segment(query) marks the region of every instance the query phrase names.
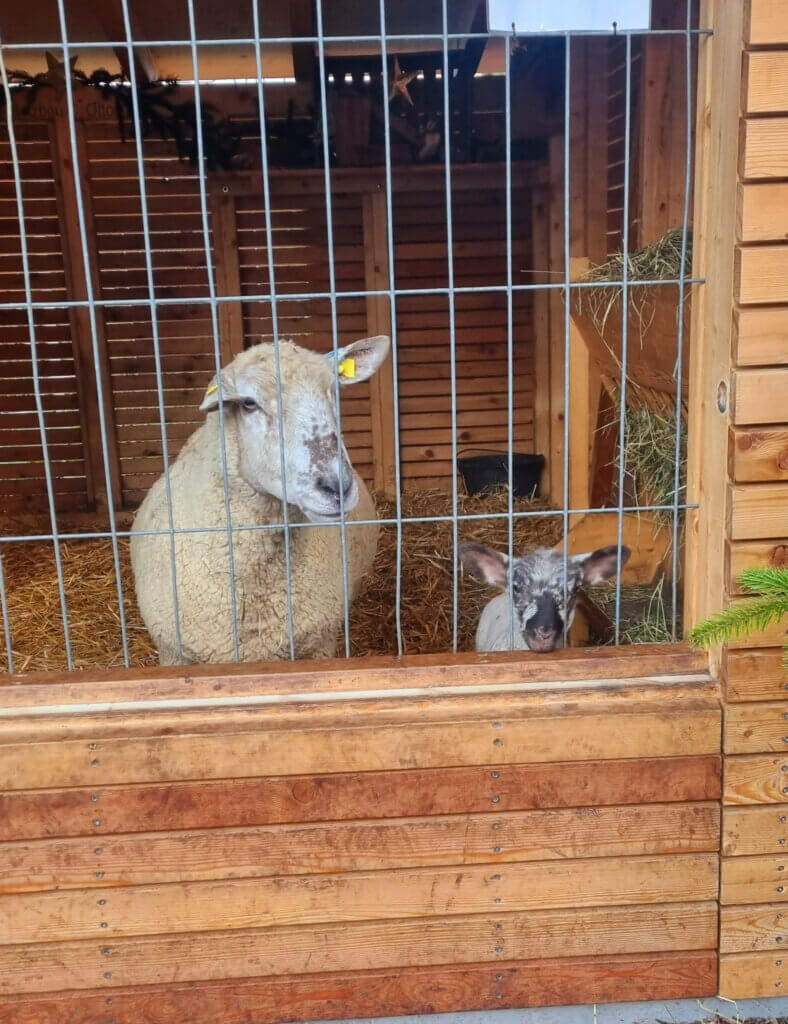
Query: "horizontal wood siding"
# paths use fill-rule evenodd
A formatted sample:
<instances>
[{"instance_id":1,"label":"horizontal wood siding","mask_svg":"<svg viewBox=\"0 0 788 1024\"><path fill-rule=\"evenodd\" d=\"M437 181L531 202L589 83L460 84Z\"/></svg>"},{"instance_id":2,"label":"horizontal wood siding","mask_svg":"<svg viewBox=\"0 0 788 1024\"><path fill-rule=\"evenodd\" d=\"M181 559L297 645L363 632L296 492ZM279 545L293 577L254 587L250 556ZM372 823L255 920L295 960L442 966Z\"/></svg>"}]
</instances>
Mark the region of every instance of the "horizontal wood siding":
<instances>
[{"instance_id":1,"label":"horizontal wood siding","mask_svg":"<svg viewBox=\"0 0 788 1024\"><path fill-rule=\"evenodd\" d=\"M62 690L66 704L46 710L62 691L51 684L0 687L0 1021L107 1021L132 1023L143 1013L157 1022L310 1019L602 1000L710 995L716 988L721 713L715 689L689 652L611 651L601 658L623 681L611 689L579 676L583 658L562 678L560 664L501 658L497 667L461 658L452 692L413 690L442 676L436 661L379 662L366 677L343 663L260 674L257 687L277 700L239 711L232 705L254 678L212 671L209 691L230 704L200 710L189 705L209 682L204 669L189 681L168 669L145 700L146 679L89 677ZM356 698L350 684L379 694Z\"/></svg>"},{"instance_id":2,"label":"horizontal wood siding","mask_svg":"<svg viewBox=\"0 0 788 1024\"><path fill-rule=\"evenodd\" d=\"M735 266L731 426L728 442L729 481L725 586L730 602L747 600L737 578L745 568L788 564L788 297L782 270L788 267L785 179L788 175L788 25L786 5L774 0L752 0L746 5L742 119L738 206L738 247ZM721 877L720 992L730 999L778 996L787 980L781 954L788 940L785 908L788 836L788 680L782 663L787 619L765 630L730 644L723 660L726 702L723 828Z\"/></svg>"}]
</instances>

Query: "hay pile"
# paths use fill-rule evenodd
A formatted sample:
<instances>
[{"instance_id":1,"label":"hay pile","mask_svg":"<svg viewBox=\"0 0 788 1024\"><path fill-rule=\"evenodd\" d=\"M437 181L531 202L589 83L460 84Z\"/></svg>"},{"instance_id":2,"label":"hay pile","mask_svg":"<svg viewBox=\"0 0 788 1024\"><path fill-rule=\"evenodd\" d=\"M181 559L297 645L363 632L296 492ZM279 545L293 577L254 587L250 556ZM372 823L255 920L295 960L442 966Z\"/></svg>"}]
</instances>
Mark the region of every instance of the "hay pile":
<instances>
[{"instance_id":1,"label":"hay pile","mask_svg":"<svg viewBox=\"0 0 788 1024\"><path fill-rule=\"evenodd\" d=\"M690 277L692 262L692 233L688 229L686 253L682 275L682 228L675 228L668 231L656 242L626 256L627 276L629 281L678 280L680 276ZM576 300L579 311L586 304L599 336L604 339L606 325L612 312L620 307L622 298L620 289L608 287L576 289ZM585 276L585 281L612 282L623 282L625 255L620 252L612 255L603 263L591 268ZM629 295L629 304L639 319L641 339L650 325L648 310L649 302L648 287L632 289ZM686 288L685 300L689 295L690 288Z\"/></svg>"},{"instance_id":2,"label":"hay pile","mask_svg":"<svg viewBox=\"0 0 788 1024\"><path fill-rule=\"evenodd\" d=\"M4 544L3 559L16 672L63 670L67 665L53 545L49 542ZM114 561L110 540L71 540L60 543L74 666L79 669L119 667L124 665ZM450 523L404 523L402 533L402 628L405 653L449 652L452 648L452 529ZM395 602L396 528L382 526L375 566L351 612L351 651L353 655L396 654ZM133 666L156 664L156 655L136 607L127 539L119 540L130 661ZM459 650L471 650L480 608L495 592L465 576L459 583ZM563 520L556 515L515 520L515 552L560 541ZM406 492L401 505L403 518L450 515L451 495L435 490ZM508 543L508 523L503 519L460 523L459 539L474 539L506 550ZM460 514L506 513L508 497L504 489L476 497L459 496ZM377 499L379 518L394 518L394 502ZM516 511L545 509L542 503L516 499ZM8 669L4 646L1 640L0 668Z\"/></svg>"}]
</instances>

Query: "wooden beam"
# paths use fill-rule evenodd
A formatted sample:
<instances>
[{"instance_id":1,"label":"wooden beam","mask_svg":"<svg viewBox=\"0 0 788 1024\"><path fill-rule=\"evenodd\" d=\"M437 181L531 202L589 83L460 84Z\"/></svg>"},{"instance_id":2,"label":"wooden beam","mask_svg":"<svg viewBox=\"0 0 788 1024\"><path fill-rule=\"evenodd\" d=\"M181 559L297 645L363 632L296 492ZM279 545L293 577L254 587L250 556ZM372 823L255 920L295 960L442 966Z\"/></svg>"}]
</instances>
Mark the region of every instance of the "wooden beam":
<instances>
[{"instance_id":1,"label":"wooden beam","mask_svg":"<svg viewBox=\"0 0 788 1024\"><path fill-rule=\"evenodd\" d=\"M785 537L788 533L788 483L775 483L771 484L747 484L730 487L729 506L730 510L729 533L731 540L754 540Z\"/></svg>"},{"instance_id":2,"label":"wooden beam","mask_svg":"<svg viewBox=\"0 0 788 1024\"><path fill-rule=\"evenodd\" d=\"M235 196L213 193L210 198L215 260L216 290L218 296L236 296L241 294L241 281L235 203ZM242 303L238 302L220 302L218 310L222 365L226 365L245 348Z\"/></svg>"},{"instance_id":3,"label":"wooden beam","mask_svg":"<svg viewBox=\"0 0 788 1024\"><path fill-rule=\"evenodd\" d=\"M741 366L749 366L788 365L788 317L784 306L768 308L742 308L735 313L736 343L736 362Z\"/></svg>"},{"instance_id":4,"label":"wooden beam","mask_svg":"<svg viewBox=\"0 0 788 1024\"><path fill-rule=\"evenodd\" d=\"M788 481L788 426L777 426L773 427L743 428L733 428L731 432L729 455L729 472L734 482L759 482ZM783 414L788 420L788 408Z\"/></svg>"},{"instance_id":5,"label":"wooden beam","mask_svg":"<svg viewBox=\"0 0 788 1024\"><path fill-rule=\"evenodd\" d=\"M550 423L550 446L547 454L550 477L550 497L554 507L562 507L564 500L564 422L565 418L564 399L564 367L566 342L565 327L566 307L561 290L551 289L549 293L550 321L550 370L549 393ZM550 201L549 206L549 270L548 279L552 285L563 280L566 273L564 257L564 144L562 136L553 136L549 142Z\"/></svg>"},{"instance_id":6,"label":"wooden beam","mask_svg":"<svg viewBox=\"0 0 788 1024\"><path fill-rule=\"evenodd\" d=\"M744 104L746 113L751 114L785 113L788 109L788 50L781 50L748 52L744 54L745 66Z\"/></svg>"},{"instance_id":7,"label":"wooden beam","mask_svg":"<svg viewBox=\"0 0 788 1024\"><path fill-rule=\"evenodd\" d=\"M535 386L534 391L534 436L536 453L545 456L545 464L542 470L540 484L540 493L547 500L551 500L551 482L550 367L551 343L550 318L550 291L540 290L533 292L533 321ZM549 224L549 192L545 189L535 189L532 193L532 283L549 283L550 247Z\"/></svg>"},{"instance_id":8,"label":"wooden beam","mask_svg":"<svg viewBox=\"0 0 788 1024\"><path fill-rule=\"evenodd\" d=\"M88 500L98 508L106 508L108 501L108 482L105 474L98 401L98 375L93 352L93 329L88 307L72 307L70 315L88 493ZM63 250L68 299L72 301L86 301L87 283L77 201L74 162L71 151L70 128L65 112L58 112L49 125L53 170ZM115 507L123 504L122 481L103 308L94 306L94 318L108 452L109 482ZM96 236L92 213L91 190L88 184L88 158L83 125L78 119L75 124L79 163L82 179L80 185L86 231L92 290L95 298L102 296L96 261Z\"/></svg>"},{"instance_id":9,"label":"wooden beam","mask_svg":"<svg viewBox=\"0 0 788 1024\"><path fill-rule=\"evenodd\" d=\"M292 43L293 68L296 82L310 87L314 86L316 56L314 43ZM314 7L313 0L289 0L288 4L290 21L291 35L295 37L311 37L315 35L314 14Z\"/></svg>"},{"instance_id":10,"label":"wooden beam","mask_svg":"<svg viewBox=\"0 0 788 1024\"><path fill-rule=\"evenodd\" d=\"M788 176L788 117L766 119L756 118L747 118L742 123L742 141L740 153L740 172L743 178L754 180L784 177Z\"/></svg>"},{"instance_id":11,"label":"wooden beam","mask_svg":"<svg viewBox=\"0 0 788 1024\"><path fill-rule=\"evenodd\" d=\"M696 172L694 207L693 276L703 276L707 282L692 303L692 334L688 428L688 502L700 504L698 510L687 512L684 612L685 630L723 606L725 594L725 538L721 510L726 509L728 420L727 408L718 408L718 388L729 378L730 366L736 214L736 197L739 133L741 44L743 35L744 5L701 0L700 25L714 24L714 36L699 40L698 102L695 138ZM712 661L718 663L719 652L713 652Z\"/></svg>"},{"instance_id":12,"label":"wooden beam","mask_svg":"<svg viewBox=\"0 0 788 1024\"><path fill-rule=\"evenodd\" d=\"M783 989L788 987L788 958L775 951L724 955L720 957L719 974L719 994L724 998L732 1000L752 998L767 998L775 996ZM775 950L779 950L779 946L775 945Z\"/></svg>"},{"instance_id":13,"label":"wooden beam","mask_svg":"<svg viewBox=\"0 0 788 1024\"><path fill-rule=\"evenodd\" d=\"M788 9L782 0L749 0L746 39L750 46L788 44Z\"/></svg>"},{"instance_id":14,"label":"wooden beam","mask_svg":"<svg viewBox=\"0 0 788 1024\"><path fill-rule=\"evenodd\" d=\"M650 1000L708 996L716 993L716 914L712 905L701 904L683 908L665 907L638 917L638 909L610 913L604 923L586 912L563 924L544 920L545 930L528 942L529 929L505 933L506 942L486 941L492 952L487 963L464 962L456 965L401 967L276 977L246 977L256 956L252 935L228 956L222 935L213 942L195 937L176 943L138 944L121 957L117 978L130 977L134 964L149 964L150 973L168 970L167 983L133 987L111 987L106 964L90 967L102 978L93 990L66 991L56 984L49 994L5 997L0 1002L0 1019L18 1024L108 1024L108 1010L123 1023L150 1020L160 1024L249 1024L279 1024L284 1011L291 1022L439 1013L461 1009L494 1010L556 1004ZM88 954L72 947L46 945L18 951L20 970L25 955L39 962L42 976L54 980L58 962L71 969L69 988ZM227 979L185 981L183 972L202 955L214 978L225 962L234 975ZM649 953L614 954L626 935L631 945L649 946ZM535 949L545 956L548 949L556 949L561 958L531 959ZM344 946L339 936L325 947L338 953ZM377 948L386 948L396 937L381 935ZM516 960L513 950L520 946L529 960ZM579 935L586 944L580 956L570 956L580 946ZM458 940L461 949L470 955L472 944ZM599 956L588 955L590 948L602 950Z\"/></svg>"},{"instance_id":15,"label":"wooden beam","mask_svg":"<svg viewBox=\"0 0 788 1024\"><path fill-rule=\"evenodd\" d=\"M394 406L393 361L391 354L370 381L370 403L375 489L388 498L396 497L396 451L394 441L394 427L396 411ZM365 288L369 291L384 291L389 289L386 194L377 192L362 194ZM391 304L387 295L366 297L367 330L369 336L383 335L392 337Z\"/></svg>"}]
</instances>

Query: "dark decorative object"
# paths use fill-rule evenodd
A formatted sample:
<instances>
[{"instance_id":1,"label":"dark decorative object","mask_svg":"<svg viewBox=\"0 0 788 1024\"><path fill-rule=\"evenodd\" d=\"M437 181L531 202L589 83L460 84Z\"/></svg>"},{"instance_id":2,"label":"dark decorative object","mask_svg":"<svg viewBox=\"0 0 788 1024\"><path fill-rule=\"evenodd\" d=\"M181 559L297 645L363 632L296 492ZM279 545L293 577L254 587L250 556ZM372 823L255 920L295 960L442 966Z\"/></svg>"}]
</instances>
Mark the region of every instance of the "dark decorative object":
<instances>
[{"instance_id":1,"label":"dark decorative object","mask_svg":"<svg viewBox=\"0 0 788 1024\"><path fill-rule=\"evenodd\" d=\"M154 136L174 142L179 158L196 167L198 160L197 131L197 109L193 100L179 102L175 99L178 82L174 78L142 83L136 88L142 139ZM258 136L259 120L241 122L220 116L215 107L204 102L200 105L204 154L207 170L230 170L237 167L242 140L248 136ZM76 66L77 57L70 59L71 80L76 88L93 88L107 101L113 102L117 113L118 129L122 142L134 136L133 101L131 84L123 73L113 74L105 69L97 69L88 75ZM41 88L52 87L60 98L66 93L65 66L47 53L48 71L31 75L23 71L10 71L8 76L11 86L25 88L27 92L23 112L30 112ZM0 105L4 104L4 94L0 92Z\"/></svg>"}]
</instances>

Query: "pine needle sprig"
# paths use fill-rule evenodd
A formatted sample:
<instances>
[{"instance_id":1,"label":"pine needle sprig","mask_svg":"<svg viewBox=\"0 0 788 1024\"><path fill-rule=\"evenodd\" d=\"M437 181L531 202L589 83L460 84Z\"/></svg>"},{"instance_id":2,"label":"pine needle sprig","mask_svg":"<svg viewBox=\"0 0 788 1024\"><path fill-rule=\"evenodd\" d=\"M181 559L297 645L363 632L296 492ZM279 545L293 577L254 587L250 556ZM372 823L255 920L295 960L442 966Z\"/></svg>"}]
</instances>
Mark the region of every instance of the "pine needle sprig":
<instances>
[{"instance_id":1,"label":"pine needle sprig","mask_svg":"<svg viewBox=\"0 0 788 1024\"><path fill-rule=\"evenodd\" d=\"M705 648L737 638L765 630L774 623L780 622L788 613L788 568L754 567L743 571L738 578L738 584L744 590L756 596L751 599L734 605L708 618L694 627L690 634L690 641L695 646ZM788 670L788 642L785 646L785 663Z\"/></svg>"}]
</instances>

